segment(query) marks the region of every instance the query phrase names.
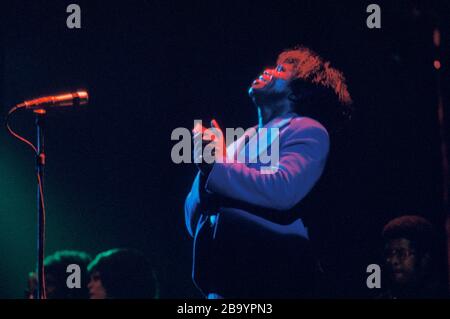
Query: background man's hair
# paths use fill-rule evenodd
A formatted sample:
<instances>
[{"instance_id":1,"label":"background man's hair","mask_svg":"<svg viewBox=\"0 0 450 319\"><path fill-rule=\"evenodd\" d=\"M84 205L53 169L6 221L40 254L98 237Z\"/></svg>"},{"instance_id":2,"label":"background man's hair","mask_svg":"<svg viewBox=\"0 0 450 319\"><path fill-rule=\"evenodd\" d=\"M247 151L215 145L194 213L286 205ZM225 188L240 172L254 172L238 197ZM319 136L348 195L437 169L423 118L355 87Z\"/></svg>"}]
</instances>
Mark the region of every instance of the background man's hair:
<instances>
[{"instance_id":1,"label":"background man's hair","mask_svg":"<svg viewBox=\"0 0 450 319\"><path fill-rule=\"evenodd\" d=\"M298 112L302 115L314 118L321 122L331 131L339 129L346 122L351 119L353 102L347 87L345 78L342 72L332 67L330 62L326 61L311 49L302 46L298 46L292 49L288 49L279 54L276 65L285 63L294 65L294 73L295 79L291 84L291 89L298 99Z\"/></svg>"},{"instance_id":2,"label":"background man's hair","mask_svg":"<svg viewBox=\"0 0 450 319\"><path fill-rule=\"evenodd\" d=\"M89 295L87 288L87 284L89 280L87 271L87 267L92 257L85 252L72 250L60 250L51 255L47 256L44 261L45 272L48 277L48 280L52 279L53 283L57 288L51 298L58 299L88 299ZM81 288L71 289L67 287L66 281L69 274L67 272L67 266L71 264L75 264L79 266L81 271Z\"/></svg>"},{"instance_id":3,"label":"background man's hair","mask_svg":"<svg viewBox=\"0 0 450 319\"><path fill-rule=\"evenodd\" d=\"M436 244L436 234L433 226L429 221L422 217L413 215L405 215L392 220L385 225L382 232L382 236L385 241L402 238L410 240L414 248L418 250L419 253L429 253L434 255L434 248Z\"/></svg>"}]
</instances>

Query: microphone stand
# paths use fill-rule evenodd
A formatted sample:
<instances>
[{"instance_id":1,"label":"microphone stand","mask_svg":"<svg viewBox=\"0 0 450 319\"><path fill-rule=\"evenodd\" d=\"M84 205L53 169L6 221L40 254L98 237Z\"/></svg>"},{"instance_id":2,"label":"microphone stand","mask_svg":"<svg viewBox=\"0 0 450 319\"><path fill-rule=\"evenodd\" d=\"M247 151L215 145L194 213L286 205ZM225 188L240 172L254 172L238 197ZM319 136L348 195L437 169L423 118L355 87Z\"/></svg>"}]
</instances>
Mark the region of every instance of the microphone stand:
<instances>
[{"instance_id":1,"label":"microphone stand","mask_svg":"<svg viewBox=\"0 0 450 319\"><path fill-rule=\"evenodd\" d=\"M44 120L46 111L41 109L33 111L36 115L35 123L36 127L36 146L37 150L36 159L36 173L38 177L37 194L38 215L37 218L37 299L45 299L46 297L45 289L44 262L45 229L45 216L43 183L45 162L44 125Z\"/></svg>"},{"instance_id":2,"label":"microphone stand","mask_svg":"<svg viewBox=\"0 0 450 319\"><path fill-rule=\"evenodd\" d=\"M46 299L45 271L44 266L45 230L45 212L43 183L45 162L44 139L44 121L46 113L45 107L66 106L78 106L87 104L88 100L88 93L85 91L76 91L78 92L64 94L56 96L43 97L18 104L10 109L7 115L5 123L8 131L12 136L23 142L32 148L36 156L36 161L37 193L38 216L37 217L37 279L36 299ZM32 109L36 116L35 120L36 130L36 146L29 141L12 130L9 124L9 120L13 113L21 109Z\"/></svg>"}]
</instances>

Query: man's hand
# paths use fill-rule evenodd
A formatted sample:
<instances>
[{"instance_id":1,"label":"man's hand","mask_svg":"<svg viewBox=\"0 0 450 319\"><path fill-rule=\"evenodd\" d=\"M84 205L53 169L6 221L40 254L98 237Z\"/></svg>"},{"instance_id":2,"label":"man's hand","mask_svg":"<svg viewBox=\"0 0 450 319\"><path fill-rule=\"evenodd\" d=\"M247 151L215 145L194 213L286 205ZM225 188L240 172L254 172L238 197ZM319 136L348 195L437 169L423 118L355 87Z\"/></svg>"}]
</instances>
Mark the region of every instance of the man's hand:
<instances>
[{"instance_id":1,"label":"man's hand","mask_svg":"<svg viewBox=\"0 0 450 319\"><path fill-rule=\"evenodd\" d=\"M211 128L208 129L199 124L194 127L193 131L194 153L193 151L194 161L202 174L205 175L209 174L213 164L216 162L224 162L226 158L226 145L223 133L216 120L211 120Z\"/></svg>"}]
</instances>

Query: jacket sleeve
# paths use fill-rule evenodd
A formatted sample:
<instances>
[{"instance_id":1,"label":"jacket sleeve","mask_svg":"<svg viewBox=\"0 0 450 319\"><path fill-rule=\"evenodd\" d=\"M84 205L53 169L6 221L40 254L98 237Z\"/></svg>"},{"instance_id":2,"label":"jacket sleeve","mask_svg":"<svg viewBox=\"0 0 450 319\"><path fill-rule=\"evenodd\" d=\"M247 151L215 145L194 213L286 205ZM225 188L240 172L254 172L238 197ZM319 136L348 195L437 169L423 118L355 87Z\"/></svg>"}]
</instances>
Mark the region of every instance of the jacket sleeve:
<instances>
[{"instance_id":1,"label":"jacket sleeve","mask_svg":"<svg viewBox=\"0 0 450 319\"><path fill-rule=\"evenodd\" d=\"M309 192L320 177L324 168L329 148L329 139L327 131L317 122L311 119L305 119L293 120L288 129L280 135L279 158L279 168L269 174L262 174L258 168L250 167L243 163L215 163L209 175L205 186L208 191L227 197L245 202L254 205L277 210L289 210L294 206Z\"/></svg>"},{"instance_id":2,"label":"jacket sleeve","mask_svg":"<svg viewBox=\"0 0 450 319\"><path fill-rule=\"evenodd\" d=\"M191 190L188 195L185 201L184 212L185 210L185 221L186 227L190 235L193 237L200 214L201 208L200 201L201 183L201 176L199 172L194 180Z\"/></svg>"}]
</instances>

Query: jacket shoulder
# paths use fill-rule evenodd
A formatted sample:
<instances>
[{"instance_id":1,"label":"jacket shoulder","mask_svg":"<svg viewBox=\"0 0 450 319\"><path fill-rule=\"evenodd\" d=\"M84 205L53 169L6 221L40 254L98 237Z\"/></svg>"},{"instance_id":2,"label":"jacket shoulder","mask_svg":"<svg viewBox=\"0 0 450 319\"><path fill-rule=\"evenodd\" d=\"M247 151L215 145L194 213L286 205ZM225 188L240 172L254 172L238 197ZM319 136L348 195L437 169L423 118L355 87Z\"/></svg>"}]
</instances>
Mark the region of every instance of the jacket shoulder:
<instances>
[{"instance_id":1,"label":"jacket shoulder","mask_svg":"<svg viewBox=\"0 0 450 319\"><path fill-rule=\"evenodd\" d=\"M319 122L311 118L298 116L293 118L286 129L286 133L290 133L289 135L293 134L295 135L299 134L304 135L304 134L311 135L324 138L329 141L329 134L325 127Z\"/></svg>"}]
</instances>

